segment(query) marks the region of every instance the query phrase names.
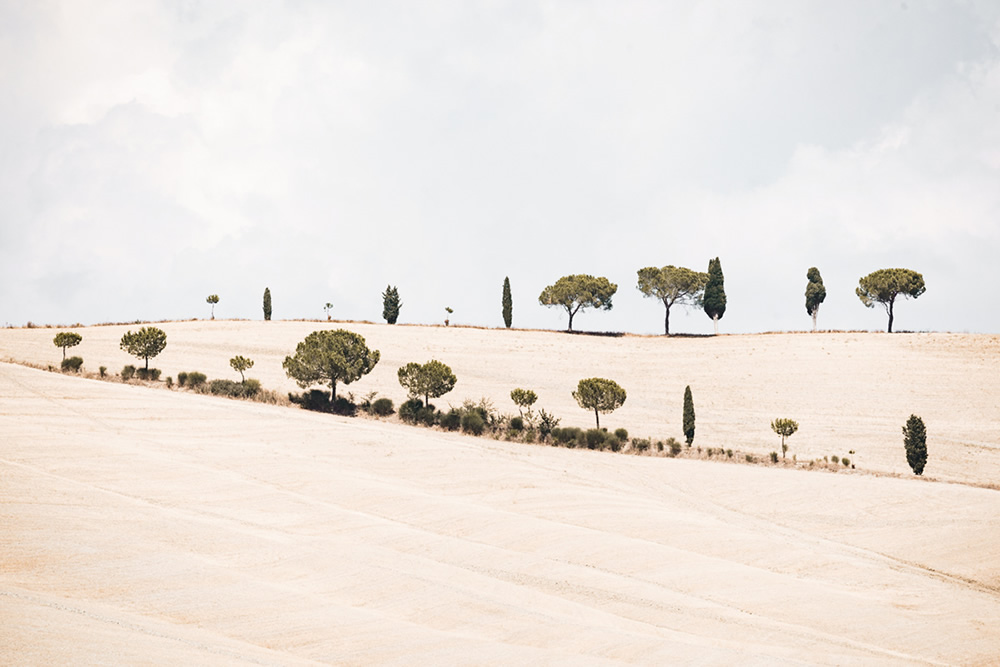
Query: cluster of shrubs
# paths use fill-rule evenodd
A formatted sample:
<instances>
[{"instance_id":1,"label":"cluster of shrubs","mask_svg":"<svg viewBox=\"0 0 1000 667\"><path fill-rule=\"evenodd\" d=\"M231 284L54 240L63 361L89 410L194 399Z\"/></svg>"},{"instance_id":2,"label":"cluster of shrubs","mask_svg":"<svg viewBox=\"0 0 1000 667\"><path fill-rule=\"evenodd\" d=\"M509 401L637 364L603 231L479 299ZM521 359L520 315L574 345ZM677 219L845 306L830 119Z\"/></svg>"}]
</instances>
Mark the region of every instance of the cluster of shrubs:
<instances>
[{"instance_id":1,"label":"cluster of shrubs","mask_svg":"<svg viewBox=\"0 0 1000 667\"><path fill-rule=\"evenodd\" d=\"M578 427L555 428L552 433L552 444L572 448L585 448L593 450L610 450L616 452L620 451L628 441L628 433L626 429L620 428L613 432L609 432L605 429L596 428L584 430Z\"/></svg>"},{"instance_id":2,"label":"cluster of shrubs","mask_svg":"<svg viewBox=\"0 0 1000 667\"><path fill-rule=\"evenodd\" d=\"M79 373L83 364L83 358L78 356L74 356L72 357L66 358L61 361L61 370L64 372L72 372Z\"/></svg>"},{"instance_id":3,"label":"cluster of shrubs","mask_svg":"<svg viewBox=\"0 0 1000 667\"><path fill-rule=\"evenodd\" d=\"M134 377L140 380L153 381L158 381L162 370L154 368L137 368L133 365L125 365L121 372L122 381L129 381Z\"/></svg>"},{"instance_id":4,"label":"cluster of shrubs","mask_svg":"<svg viewBox=\"0 0 1000 667\"><path fill-rule=\"evenodd\" d=\"M358 407L352 397L338 396L332 404L330 400L330 392L317 389L313 389L300 394L288 393L288 400L306 410L349 416L353 416L357 413Z\"/></svg>"},{"instance_id":5,"label":"cluster of shrubs","mask_svg":"<svg viewBox=\"0 0 1000 667\"><path fill-rule=\"evenodd\" d=\"M186 387L194 389L205 384L207 380L207 376L203 373L197 372L180 372L177 376L177 383L179 387Z\"/></svg>"}]
</instances>

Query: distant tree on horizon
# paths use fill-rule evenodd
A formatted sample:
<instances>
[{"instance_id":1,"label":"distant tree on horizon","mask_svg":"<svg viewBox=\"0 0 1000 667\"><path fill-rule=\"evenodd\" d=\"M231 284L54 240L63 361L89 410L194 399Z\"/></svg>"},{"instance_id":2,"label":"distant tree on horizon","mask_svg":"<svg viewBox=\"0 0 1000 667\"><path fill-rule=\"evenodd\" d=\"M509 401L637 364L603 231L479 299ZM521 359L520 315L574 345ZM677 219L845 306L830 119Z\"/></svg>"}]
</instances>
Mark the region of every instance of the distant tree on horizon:
<instances>
[{"instance_id":1,"label":"distant tree on horizon","mask_svg":"<svg viewBox=\"0 0 1000 667\"><path fill-rule=\"evenodd\" d=\"M559 306L565 308L569 316L568 331L572 331L573 318L580 310L588 308L612 309L612 298L617 290L617 285L608 281L606 277L596 277L586 274L575 274L562 277L552 285L546 287L539 296L539 304L546 306Z\"/></svg>"},{"instance_id":2,"label":"distant tree on horizon","mask_svg":"<svg viewBox=\"0 0 1000 667\"><path fill-rule=\"evenodd\" d=\"M595 411L596 428L600 429L599 413L610 413L623 405L627 397L626 392L622 387L612 380L601 378L591 378L579 380L577 391L571 393L581 408Z\"/></svg>"},{"instance_id":3,"label":"distant tree on horizon","mask_svg":"<svg viewBox=\"0 0 1000 667\"><path fill-rule=\"evenodd\" d=\"M263 312L265 321L271 321L272 310L271 295L270 291L268 287L266 287L263 296Z\"/></svg>"},{"instance_id":4,"label":"distant tree on horizon","mask_svg":"<svg viewBox=\"0 0 1000 667\"><path fill-rule=\"evenodd\" d=\"M388 324L396 324L402 304L397 288L388 284L386 291L382 293L383 301L383 317Z\"/></svg>"},{"instance_id":5,"label":"distant tree on horizon","mask_svg":"<svg viewBox=\"0 0 1000 667\"><path fill-rule=\"evenodd\" d=\"M161 353L166 346L167 333L156 327L144 327L134 333L129 329L123 336L120 343L120 348L132 356L145 360L145 370L149 370L149 359L154 357Z\"/></svg>"},{"instance_id":6,"label":"distant tree on horizon","mask_svg":"<svg viewBox=\"0 0 1000 667\"><path fill-rule=\"evenodd\" d=\"M817 331L817 321L820 304L826 299L826 290L818 268L812 267L807 270L807 284L805 294L805 306L808 314L812 317L813 323L813 331Z\"/></svg>"},{"instance_id":7,"label":"distant tree on horizon","mask_svg":"<svg viewBox=\"0 0 1000 667\"><path fill-rule=\"evenodd\" d=\"M505 277L503 285L502 298L502 314L506 329L512 327L512 298L509 277Z\"/></svg>"},{"instance_id":8,"label":"distant tree on horizon","mask_svg":"<svg viewBox=\"0 0 1000 667\"><path fill-rule=\"evenodd\" d=\"M327 318L329 322L331 318L330 312L333 307L333 303L328 302L324 305L324 309L326 312Z\"/></svg>"},{"instance_id":9,"label":"distant tree on horizon","mask_svg":"<svg viewBox=\"0 0 1000 667\"><path fill-rule=\"evenodd\" d=\"M74 347L82 342L82 336L75 332L58 332L53 340L54 346L62 348L63 356L64 361L66 358L66 349L70 347Z\"/></svg>"},{"instance_id":10,"label":"distant tree on horizon","mask_svg":"<svg viewBox=\"0 0 1000 667\"><path fill-rule=\"evenodd\" d=\"M380 360L380 351L368 349L364 338L358 334L341 329L335 330L314 331L298 344L294 355L287 356L282 364L288 377L295 379L298 385L304 389L311 385L329 382L331 388L330 405L335 404L337 383L350 384L370 372Z\"/></svg>"},{"instance_id":11,"label":"distant tree on horizon","mask_svg":"<svg viewBox=\"0 0 1000 667\"><path fill-rule=\"evenodd\" d=\"M211 319L214 320L214 305L219 302L219 297L217 294L213 294L206 297L206 302L211 305Z\"/></svg>"},{"instance_id":12,"label":"distant tree on horizon","mask_svg":"<svg viewBox=\"0 0 1000 667\"><path fill-rule=\"evenodd\" d=\"M873 308L876 303L882 303L888 315L888 333L892 333L892 328L894 320L894 302L898 296L916 299L926 291L923 275L910 269L894 268L877 270L861 278L856 293L864 305L869 308Z\"/></svg>"},{"instance_id":13,"label":"distant tree on horizon","mask_svg":"<svg viewBox=\"0 0 1000 667\"><path fill-rule=\"evenodd\" d=\"M718 334L718 320L722 318L726 310L727 300L724 287L724 277L720 261L717 256L714 260L710 260L707 273L708 277L706 282L702 300L704 311L713 321L715 334Z\"/></svg>"},{"instance_id":14,"label":"distant tree on horizon","mask_svg":"<svg viewBox=\"0 0 1000 667\"><path fill-rule=\"evenodd\" d=\"M670 309L674 304L693 305L699 305L708 279L708 274L697 272L687 268L670 265L661 268L647 267L637 271L638 279L637 288L646 297L657 298L661 300L665 308L665 316L664 325L665 335L669 335L669 323Z\"/></svg>"}]
</instances>

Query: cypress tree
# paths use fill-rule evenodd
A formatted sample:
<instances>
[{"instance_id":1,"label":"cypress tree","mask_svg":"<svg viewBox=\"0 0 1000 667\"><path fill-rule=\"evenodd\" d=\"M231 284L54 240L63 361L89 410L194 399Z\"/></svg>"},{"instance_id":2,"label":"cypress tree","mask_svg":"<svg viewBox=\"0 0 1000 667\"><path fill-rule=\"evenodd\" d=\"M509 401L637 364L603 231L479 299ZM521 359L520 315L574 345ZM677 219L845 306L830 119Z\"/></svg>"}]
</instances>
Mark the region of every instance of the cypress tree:
<instances>
[{"instance_id":1,"label":"cypress tree","mask_svg":"<svg viewBox=\"0 0 1000 667\"><path fill-rule=\"evenodd\" d=\"M819 270L815 267L810 267L807 272L807 278L808 282L806 287L805 296L806 300L805 305L807 312L813 319L813 332L817 327L817 320L820 304L825 300L826 294L826 290L821 276Z\"/></svg>"},{"instance_id":2,"label":"cypress tree","mask_svg":"<svg viewBox=\"0 0 1000 667\"><path fill-rule=\"evenodd\" d=\"M271 293L267 286L264 291L263 298L263 312L265 321L271 320L272 310Z\"/></svg>"},{"instance_id":3,"label":"cypress tree","mask_svg":"<svg viewBox=\"0 0 1000 667\"><path fill-rule=\"evenodd\" d=\"M692 445L695 433L695 415L692 392L689 385L685 388L683 404L683 429L687 445L690 446Z\"/></svg>"},{"instance_id":4,"label":"cypress tree","mask_svg":"<svg viewBox=\"0 0 1000 667\"><path fill-rule=\"evenodd\" d=\"M510 328L512 324L512 301L509 277L505 277L503 285L502 302L502 313L504 322L506 328Z\"/></svg>"},{"instance_id":5,"label":"cypress tree","mask_svg":"<svg viewBox=\"0 0 1000 667\"><path fill-rule=\"evenodd\" d=\"M716 335L718 332L718 320L722 318L726 309L726 296L724 288L724 278L719 257L709 261L708 272L708 279L704 290L703 303L705 312L713 321Z\"/></svg>"},{"instance_id":6,"label":"cypress tree","mask_svg":"<svg viewBox=\"0 0 1000 667\"><path fill-rule=\"evenodd\" d=\"M382 294L383 300L383 318L390 324L395 324L397 320L402 303L400 301L397 288L387 284L387 290Z\"/></svg>"},{"instance_id":7,"label":"cypress tree","mask_svg":"<svg viewBox=\"0 0 1000 667\"><path fill-rule=\"evenodd\" d=\"M905 450L908 464L916 475L921 475L927 462L926 436L926 428L921 418L912 414L903 428Z\"/></svg>"}]
</instances>

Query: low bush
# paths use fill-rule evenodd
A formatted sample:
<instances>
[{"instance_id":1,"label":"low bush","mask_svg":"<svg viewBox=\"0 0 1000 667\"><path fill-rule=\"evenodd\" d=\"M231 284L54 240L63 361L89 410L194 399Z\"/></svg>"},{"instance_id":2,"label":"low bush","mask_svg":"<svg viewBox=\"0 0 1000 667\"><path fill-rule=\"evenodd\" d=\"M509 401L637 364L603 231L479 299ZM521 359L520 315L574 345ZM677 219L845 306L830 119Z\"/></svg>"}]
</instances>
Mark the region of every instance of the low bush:
<instances>
[{"instance_id":1,"label":"low bush","mask_svg":"<svg viewBox=\"0 0 1000 667\"><path fill-rule=\"evenodd\" d=\"M313 389L301 394L289 393L288 397L291 402L298 405L303 409L320 412L330 412L329 392L317 389ZM187 382L191 382L190 374Z\"/></svg>"},{"instance_id":2,"label":"low bush","mask_svg":"<svg viewBox=\"0 0 1000 667\"><path fill-rule=\"evenodd\" d=\"M543 439L548 437L558 426L560 422L560 419L542 409L540 409L538 415L537 429L540 435Z\"/></svg>"},{"instance_id":3,"label":"low bush","mask_svg":"<svg viewBox=\"0 0 1000 667\"><path fill-rule=\"evenodd\" d=\"M417 421L422 424L429 427L438 424L438 413L432 404L420 408L417 412Z\"/></svg>"},{"instance_id":4,"label":"low bush","mask_svg":"<svg viewBox=\"0 0 1000 667\"><path fill-rule=\"evenodd\" d=\"M578 427L557 428L551 431L554 444L567 446L572 448L577 446L577 444L585 444L585 439L584 432Z\"/></svg>"},{"instance_id":5,"label":"low bush","mask_svg":"<svg viewBox=\"0 0 1000 667\"><path fill-rule=\"evenodd\" d=\"M512 417L509 422L509 426L510 430L518 432L524 430L524 422L522 417L518 416L519 417Z\"/></svg>"},{"instance_id":6,"label":"low bush","mask_svg":"<svg viewBox=\"0 0 1000 667\"><path fill-rule=\"evenodd\" d=\"M607 435L606 431L595 428L593 429L588 429L585 435L587 448L592 450L595 449L603 448Z\"/></svg>"},{"instance_id":7,"label":"low bush","mask_svg":"<svg viewBox=\"0 0 1000 667\"><path fill-rule=\"evenodd\" d=\"M773 451L772 451L769 456L772 463L775 464L778 462L778 456L777 452Z\"/></svg>"},{"instance_id":8,"label":"low bush","mask_svg":"<svg viewBox=\"0 0 1000 667\"><path fill-rule=\"evenodd\" d=\"M135 375L138 379L146 381L157 381L161 374L161 370L154 368L149 369L145 368L139 368L135 370Z\"/></svg>"},{"instance_id":9,"label":"low bush","mask_svg":"<svg viewBox=\"0 0 1000 667\"><path fill-rule=\"evenodd\" d=\"M244 382L238 382L226 379L217 379L211 381L208 385L208 391L212 394L226 396L233 398L248 399L255 397L261 391L261 383L255 379L248 379Z\"/></svg>"},{"instance_id":10,"label":"low bush","mask_svg":"<svg viewBox=\"0 0 1000 667\"><path fill-rule=\"evenodd\" d=\"M204 373L196 372L190 372L186 374L187 386L191 388L196 388L207 383L207 377Z\"/></svg>"},{"instance_id":11,"label":"low bush","mask_svg":"<svg viewBox=\"0 0 1000 667\"><path fill-rule=\"evenodd\" d=\"M632 448L640 452L645 452L651 448L651 441L648 439L638 438L632 439Z\"/></svg>"},{"instance_id":12,"label":"low bush","mask_svg":"<svg viewBox=\"0 0 1000 667\"><path fill-rule=\"evenodd\" d=\"M127 365L122 368L121 375L123 381L128 381L135 375L136 369L134 365Z\"/></svg>"},{"instance_id":13,"label":"low bush","mask_svg":"<svg viewBox=\"0 0 1000 667\"><path fill-rule=\"evenodd\" d=\"M461 420L461 428L463 432L475 435L481 435L485 429L486 424L479 411L469 411L462 415Z\"/></svg>"},{"instance_id":14,"label":"low bush","mask_svg":"<svg viewBox=\"0 0 1000 667\"><path fill-rule=\"evenodd\" d=\"M677 456L682 452L682 447L681 443L677 441L674 437L669 437L666 443L670 450L670 454L673 458Z\"/></svg>"},{"instance_id":15,"label":"low bush","mask_svg":"<svg viewBox=\"0 0 1000 667\"><path fill-rule=\"evenodd\" d=\"M533 430L529 430L524 433L523 442L530 444L535 442L536 438L535 431Z\"/></svg>"},{"instance_id":16,"label":"low bush","mask_svg":"<svg viewBox=\"0 0 1000 667\"><path fill-rule=\"evenodd\" d=\"M371 412L376 415L382 417L389 416L395 413L395 410L393 402L390 398L383 397L378 399L371 403Z\"/></svg>"},{"instance_id":17,"label":"low bush","mask_svg":"<svg viewBox=\"0 0 1000 667\"><path fill-rule=\"evenodd\" d=\"M620 452L624 444L625 443L614 434L610 434L605 440L602 448L606 447L610 449L614 452Z\"/></svg>"},{"instance_id":18,"label":"low bush","mask_svg":"<svg viewBox=\"0 0 1000 667\"><path fill-rule=\"evenodd\" d=\"M624 428L619 428L614 431L614 435L623 443L628 441L629 437L628 431Z\"/></svg>"},{"instance_id":19,"label":"low bush","mask_svg":"<svg viewBox=\"0 0 1000 667\"><path fill-rule=\"evenodd\" d=\"M179 372L177 376L177 383L179 387L184 387L187 381L188 376L188 372Z\"/></svg>"},{"instance_id":20,"label":"low bush","mask_svg":"<svg viewBox=\"0 0 1000 667\"><path fill-rule=\"evenodd\" d=\"M400 405L398 411L400 419L408 423L414 424L418 422L419 411L423 408L423 402L419 399L410 399Z\"/></svg>"},{"instance_id":21,"label":"low bush","mask_svg":"<svg viewBox=\"0 0 1000 667\"><path fill-rule=\"evenodd\" d=\"M69 371L79 373L83 363L82 357L76 356L62 359L61 368L63 372Z\"/></svg>"},{"instance_id":22,"label":"low bush","mask_svg":"<svg viewBox=\"0 0 1000 667\"><path fill-rule=\"evenodd\" d=\"M746 454L745 457L746 462L750 463L754 463L755 461L755 457L749 454Z\"/></svg>"},{"instance_id":23,"label":"low bush","mask_svg":"<svg viewBox=\"0 0 1000 667\"><path fill-rule=\"evenodd\" d=\"M849 467L850 465L850 460L846 457L845 457L841 459L841 462L844 467Z\"/></svg>"},{"instance_id":24,"label":"low bush","mask_svg":"<svg viewBox=\"0 0 1000 667\"><path fill-rule=\"evenodd\" d=\"M172 378L171 376L167 376L165 381L168 388L172 388L174 383Z\"/></svg>"},{"instance_id":25,"label":"low bush","mask_svg":"<svg viewBox=\"0 0 1000 667\"><path fill-rule=\"evenodd\" d=\"M107 369L107 367L103 365L99 367L99 373L101 378L102 378L106 377Z\"/></svg>"},{"instance_id":26,"label":"low bush","mask_svg":"<svg viewBox=\"0 0 1000 667\"><path fill-rule=\"evenodd\" d=\"M357 412L357 405L349 398L341 396L337 396L335 400L331 409L330 409L334 414L353 417Z\"/></svg>"},{"instance_id":27,"label":"low bush","mask_svg":"<svg viewBox=\"0 0 1000 667\"><path fill-rule=\"evenodd\" d=\"M448 412L441 415L439 422L441 426L447 430L452 431L458 430L461 426L462 413L459 409L452 408Z\"/></svg>"},{"instance_id":28,"label":"low bush","mask_svg":"<svg viewBox=\"0 0 1000 667\"><path fill-rule=\"evenodd\" d=\"M839 462L839 457L836 455L832 455L830 458L831 462L835 464L838 464Z\"/></svg>"},{"instance_id":29,"label":"low bush","mask_svg":"<svg viewBox=\"0 0 1000 667\"><path fill-rule=\"evenodd\" d=\"M733 458L733 454L734 454L732 449L727 449L726 452L726 456L729 458Z\"/></svg>"}]
</instances>

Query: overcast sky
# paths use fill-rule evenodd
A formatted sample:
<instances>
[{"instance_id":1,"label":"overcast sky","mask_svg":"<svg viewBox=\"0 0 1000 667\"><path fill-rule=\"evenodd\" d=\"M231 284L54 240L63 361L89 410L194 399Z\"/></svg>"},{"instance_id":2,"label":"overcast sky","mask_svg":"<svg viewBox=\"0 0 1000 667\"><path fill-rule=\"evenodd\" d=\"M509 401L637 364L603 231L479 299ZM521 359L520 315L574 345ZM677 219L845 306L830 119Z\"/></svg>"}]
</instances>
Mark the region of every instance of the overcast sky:
<instances>
[{"instance_id":1,"label":"overcast sky","mask_svg":"<svg viewBox=\"0 0 1000 667\"><path fill-rule=\"evenodd\" d=\"M564 274L599 274L618 284L613 310L578 314L575 329L662 333L663 306L636 291L637 269L672 264L705 271L710 258L720 256L729 304L722 333L810 329L804 305L806 270L818 266L829 294L818 319L821 328L883 330L886 313L864 307L854 293L859 277L880 268L905 266L925 275L927 294L896 306L896 329L1000 333L996 266L1000 255L1000 3L928 1L537 2L117 1L0 0L0 325L208 318L207 294L218 293L217 318L260 318L263 288L273 292L274 318L324 318L323 305L332 301L334 318L381 321L381 291L396 284L403 300L400 323L441 323L450 305L455 323L500 327L503 277L512 280L515 327L566 328L566 313L538 305L539 292ZM704 312L676 310L670 321L674 332L711 332Z\"/></svg>"}]
</instances>

